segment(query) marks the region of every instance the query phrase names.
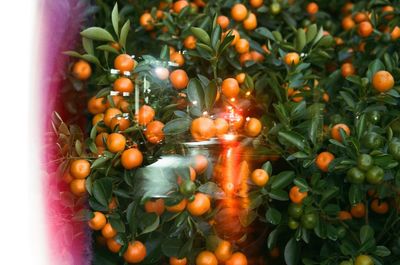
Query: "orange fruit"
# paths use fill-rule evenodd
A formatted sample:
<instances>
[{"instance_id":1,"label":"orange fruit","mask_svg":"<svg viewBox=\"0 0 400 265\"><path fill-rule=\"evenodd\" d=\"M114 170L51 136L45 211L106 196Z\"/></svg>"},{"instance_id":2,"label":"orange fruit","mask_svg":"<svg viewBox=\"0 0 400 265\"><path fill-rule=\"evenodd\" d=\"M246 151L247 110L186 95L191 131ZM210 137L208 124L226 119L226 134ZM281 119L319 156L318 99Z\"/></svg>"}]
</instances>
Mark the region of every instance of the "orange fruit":
<instances>
[{"instance_id":1,"label":"orange fruit","mask_svg":"<svg viewBox=\"0 0 400 265\"><path fill-rule=\"evenodd\" d=\"M121 163L124 168L129 170L140 166L142 164L143 160L143 156L141 152L136 148L132 148L125 150L121 155Z\"/></svg>"},{"instance_id":2,"label":"orange fruit","mask_svg":"<svg viewBox=\"0 0 400 265\"><path fill-rule=\"evenodd\" d=\"M129 78L125 77L120 77L114 81L113 87L115 91L122 92L127 92L131 93L134 91L134 87L133 83Z\"/></svg>"},{"instance_id":3,"label":"orange fruit","mask_svg":"<svg viewBox=\"0 0 400 265\"><path fill-rule=\"evenodd\" d=\"M199 253L199 254L196 258L196 265L218 265L218 261L216 257L212 252L208 251L203 251Z\"/></svg>"},{"instance_id":4,"label":"orange fruit","mask_svg":"<svg viewBox=\"0 0 400 265\"><path fill-rule=\"evenodd\" d=\"M121 45L117 42L112 42L108 44L113 48L118 51L121 49Z\"/></svg>"},{"instance_id":5,"label":"orange fruit","mask_svg":"<svg viewBox=\"0 0 400 265\"><path fill-rule=\"evenodd\" d=\"M163 140L164 139L164 135L163 130L164 125L162 122L158 121L153 121L148 124L147 123L146 129L144 132L144 134L148 142L155 144L156 144Z\"/></svg>"},{"instance_id":6,"label":"orange fruit","mask_svg":"<svg viewBox=\"0 0 400 265\"><path fill-rule=\"evenodd\" d=\"M395 26L391 32L390 34L391 36L391 40L395 41L396 40L400 38L400 28L399 26Z\"/></svg>"},{"instance_id":7,"label":"orange fruit","mask_svg":"<svg viewBox=\"0 0 400 265\"><path fill-rule=\"evenodd\" d=\"M352 219L352 215L347 211L339 211L338 216L339 220L343 221L347 220L351 220Z\"/></svg>"},{"instance_id":8,"label":"orange fruit","mask_svg":"<svg viewBox=\"0 0 400 265\"><path fill-rule=\"evenodd\" d=\"M224 95L225 96L229 98L233 98L237 97L240 91L240 89L239 84L237 80L233 78L226 78L228 79L224 79L221 85L221 90Z\"/></svg>"},{"instance_id":9,"label":"orange fruit","mask_svg":"<svg viewBox=\"0 0 400 265\"><path fill-rule=\"evenodd\" d=\"M161 198L154 201L150 200L145 203L144 207L146 212L149 213L155 213L159 216L161 216L165 209L164 202L165 201Z\"/></svg>"},{"instance_id":10,"label":"orange fruit","mask_svg":"<svg viewBox=\"0 0 400 265\"><path fill-rule=\"evenodd\" d=\"M83 159L79 159L73 161L70 166L70 172L73 177L79 179L83 179L89 176L91 170L90 167L91 166L89 162L87 160Z\"/></svg>"},{"instance_id":11,"label":"orange fruit","mask_svg":"<svg viewBox=\"0 0 400 265\"><path fill-rule=\"evenodd\" d=\"M340 129L342 129L344 130L346 135L349 136L350 134L350 129L346 124L340 123L341 124L336 124L331 130L331 137L336 140L340 142L343 140L340 133Z\"/></svg>"},{"instance_id":12,"label":"orange fruit","mask_svg":"<svg viewBox=\"0 0 400 265\"><path fill-rule=\"evenodd\" d=\"M249 3L253 8L257 8L261 7L264 3L264 0L250 0Z\"/></svg>"},{"instance_id":13,"label":"orange fruit","mask_svg":"<svg viewBox=\"0 0 400 265\"><path fill-rule=\"evenodd\" d=\"M383 13L388 12L394 12L394 8L391 6L387 5L387 6L382 7L382 11ZM390 20L394 18L394 15L392 14L388 14L390 15L385 15L384 18L388 20Z\"/></svg>"},{"instance_id":14,"label":"orange fruit","mask_svg":"<svg viewBox=\"0 0 400 265\"><path fill-rule=\"evenodd\" d=\"M118 126L118 130L121 131L123 131L130 127L130 120L128 118L120 117L115 117L111 119L110 127L114 132L117 126Z\"/></svg>"},{"instance_id":15,"label":"orange fruit","mask_svg":"<svg viewBox=\"0 0 400 265\"><path fill-rule=\"evenodd\" d=\"M221 136L225 134L229 131L229 124L225 119L221 118L218 118L214 120L214 124L216 129L216 134L217 136Z\"/></svg>"},{"instance_id":16,"label":"orange fruit","mask_svg":"<svg viewBox=\"0 0 400 265\"><path fill-rule=\"evenodd\" d=\"M103 227L105 227L107 221L105 215L102 213L97 211L93 213L94 215L92 219L88 221L88 224L91 229L97 231L103 229Z\"/></svg>"},{"instance_id":17,"label":"orange fruit","mask_svg":"<svg viewBox=\"0 0 400 265\"><path fill-rule=\"evenodd\" d=\"M342 63L341 69L341 73L343 77L347 77L355 74L355 69L352 63L348 62L343 64Z\"/></svg>"},{"instance_id":18,"label":"orange fruit","mask_svg":"<svg viewBox=\"0 0 400 265\"><path fill-rule=\"evenodd\" d=\"M181 212L186 209L187 203L187 199L182 199L184 200L181 200L178 204L170 206L165 206L166 210L170 212L176 213Z\"/></svg>"},{"instance_id":19,"label":"orange fruit","mask_svg":"<svg viewBox=\"0 0 400 265\"><path fill-rule=\"evenodd\" d=\"M187 263L187 258L177 259L179 258L174 257L170 257L169 262L170 265L186 265Z\"/></svg>"},{"instance_id":20,"label":"orange fruit","mask_svg":"<svg viewBox=\"0 0 400 265\"><path fill-rule=\"evenodd\" d=\"M256 169L252 172L251 177L251 179L254 184L260 187L262 187L266 185L269 179L269 175L268 174L265 170L261 169Z\"/></svg>"},{"instance_id":21,"label":"orange fruit","mask_svg":"<svg viewBox=\"0 0 400 265\"><path fill-rule=\"evenodd\" d=\"M243 26L245 29L250 31L255 29L256 27L257 29L257 18L255 14L254 13L250 13L247 17L243 22Z\"/></svg>"},{"instance_id":22,"label":"orange fruit","mask_svg":"<svg viewBox=\"0 0 400 265\"><path fill-rule=\"evenodd\" d=\"M256 62L260 62L264 61L265 58L264 55L256 51L251 51L250 53L252 60Z\"/></svg>"},{"instance_id":23,"label":"orange fruit","mask_svg":"<svg viewBox=\"0 0 400 265\"><path fill-rule=\"evenodd\" d=\"M83 196L86 192L86 180L84 179L73 179L69 184L71 193L78 197Z\"/></svg>"},{"instance_id":24,"label":"orange fruit","mask_svg":"<svg viewBox=\"0 0 400 265\"><path fill-rule=\"evenodd\" d=\"M184 47L188 49L194 49L196 48L197 40L193 35L189 35L191 36L186 37L183 44L184 44Z\"/></svg>"},{"instance_id":25,"label":"orange fruit","mask_svg":"<svg viewBox=\"0 0 400 265\"><path fill-rule=\"evenodd\" d=\"M111 99L107 99L107 100L106 104L107 108L111 108L112 106L111 102L112 104L113 102L114 106L118 106L119 103L123 100L124 100L124 97L123 97L119 95L114 95L116 96L112 96Z\"/></svg>"},{"instance_id":26,"label":"orange fruit","mask_svg":"<svg viewBox=\"0 0 400 265\"><path fill-rule=\"evenodd\" d=\"M248 41L245 39L240 39L236 42L235 46L235 50L240 54L248 53L250 49L250 45Z\"/></svg>"},{"instance_id":27,"label":"orange fruit","mask_svg":"<svg viewBox=\"0 0 400 265\"><path fill-rule=\"evenodd\" d=\"M243 21L247 16L248 11L245 5L238 3L234 5L231 10L231 17L236 21Z\"/></svg>"},{"instance_id":28,"label":"orange fruit","mask_svg":"<svg viewBox=\"0 0 400 265\"><path fill-rule=\"evenodd\" d=\"M352 15L349 15L343 18L341 23L342 27L345 31L348 31L355 27L355 23L351 16Z\"/></svg>"},{"instance_id":29,"label":"orange fruit","mask_svg":"<svg viewBox=\"0 0 400 265\"><path fill-rule=\"evenodd\" d=\"M278 247L274 247L269 253L272 258L278 258L280 255L280 251Z\"/></svg>"},{"instance_id":30,"label":"orange fruit","mask_svg":"<svg viewBox=\"0 0 400 265\"><path fill-rule=\"evenodd\" d=\"M139 263L144 260L144 259L146 256L146 248L144 244L142 242L138 241L134 241L133 243L129 243L128 246L128 247L123 255L124 260L129 263Z\"/></svg>"},{"instance_id":31,"label":"orange fruit","mask_svg":"<svg viewBox=\"0 0 400 265\"><path fill-rule=\"evenodd\" d=\"M115 210L118 206L118 205L117 201L115 197L112 197L112 198L108 205L108 209L111 211Z\"/></svg>"},{"instance_id":32,"label":"orange fruit","mask_svg":"<svg viewBox=\"0 0 400 265\"><path fill-rule=\"evenodd\" d=\"M377 72L373 75L372 82L372 84L375 90L376 90L379 92L385 92L393 88L395 81L394 83L394 79L391 73L387 71L382 70Z\"/></svg>"},{"instance_id":33,"label":"orange fruit","mask_svg":"<svg viewBox=\"0 0 400 265\"><path fill-rule=\"evenodd\" d=\"M122 151L125 149L126 141L126 137L119 133L112 133L108 136L107 141L107 147L109 151L113 153L117 153Z\"/></svg>"},{"instance_id":34,"label":"orange fruit","mask_svg":"<svg viewBox=\"0 0 400 265\"><path fill-rule=\"evenodd\" d=\"M364 21L360 23L358 27L358 34L362 37L367 37L371 35L373 31L373 27L371 23L368 21Z\"/></svg>"},{"instance_id":35,"label":"orange fruit","mask_svg":"<svg viewBox=\"0 0 400 265\"><path fill-rule=\"evenodd\" d=\"M210 200L208 196L202 193L196 193L194 196L194 200L188 203L186 208L191 215L196 216L200 216L204 214L210 209L211 205L211 204Z\"/></svg>"},{"instance_id":36,"label":"orange fruit","mask_svg":"<svg viewBox=\"0 0 400 265\"><path fill-rule=\"evenodd\" d=\"M244 73L240 73L238 74L237 74L235 78L239 84L243 84L245 80L246 76L246 74Z\"/></svg>"},{"instance_id":37,"label":"orange fruit","mask_svg":"<svg viewBox=\"0 0 400 265\"><path fill-rule=\"evenodd\" d=\"M232 245L229 241L223 240L218 244L218 245L214 252L215 255L218 261L222 263L228 260L232 255Z\"/></svg>"},{"instance_id":38,"label":"orange fruit","mask_svg":"<svg viewBox=\"0 0 400 265\"><path fill-rule=\"evenodd\" d=\"M144 105L139 108L138 119L138 121L139 125L145 125L149 123L154 119L155 113L154 109L151 107L147 105Z\"/></svg>"},{"instance_id":39,"label":"orange fruit","mask_svg":"<svg viewBox=\"0 0 400 265\"><path fill-rule=\"evenodd\" d=\"M262 128L262 125L259 119L253 118L251 118L246 121L244 129L245 130L245 134L250 137L254 137L258 136L261 132Z\"/></svg>"},{"instance_id":40,"label":"orange fruit","mask_svg":"<svg viewBox=\"0 0 400 265\"><path fill-rule=\"evenodd\" d=\"M72 75L79 80L84 81L88 79L91 75L92 74L92 70L90 64L83 60L79 60L73 65L72 70Z\"/></svg>"},{"instance_id":41,"label":"orange fruit","mask_svg":"<svg viewBox=\"0 0 400 265\"><path fill-rule=\"evenodd\" d=\"M122 245L117 242L114 238L109 238L111 239L107 239L106 243L109 250L113 253L118 253L120 250L122 246Z\"/></svg>"},{"instance_id":42,"label":"orange fruit","mask_svg":"<svg viewBox=\"0 0 400 265\"><path fill-rule=\"evenodd\" d=\"M106 109L106 102L104 98L96 98L96 96L92 96L88 102L88 107L87 107L89 112L94 115L96 114L103 113Z\"/></svg>"},{"instance_id":43,"label":"orange fruit","mask_svg":"<svg viewBox=\"0 0 400 265\"><path fill-rule=\"evenodd\" d=\"M301 95L297 95L302 93L301 92L297 90L293 90L293 88L291 91L291 88L288 88L288 97L290 93L291 99L294 102L300 102L304 99Z\"/></svg>"},{"instance_id":44,"label":"orange fruit","mask_svg":"<svg viewBox=\"0 0 400 265\"><path fill-rule=\"evenodd\" d=\"M70 184L74 179L75 178L71 175L69 170L67 170L63 173L62 178L62 179L66 184Z\"/></svg>"},{"instance_id":45,"label":"orange fruit","mask_svg":"<svg viewBox=\"0 0 400 265\"><path fill-rule=\"evenodd\" d=\"M385 214L389 211L389 207L388 203L384 201L380 201L379 199L373 199L371 203L371 210L378 214Z\"/></svg>"},{"instance_id":46,"label":"orange fruit","mask_svg":"<svg viewBox=\"0 0 400 265\"><path fill-rule=\"evenodd\" d=\"M102 113L98 113L100 114L96 114L93 118L92 121L92 125L95 126L100 122L104 120L104 114ZM98 132L104 131L105 129L101 127L98 126L97 129Z\"/></svg>"},{"instance_id":47,"label":"orange fruit","mask_svg":"<svg viewBox=\"0 0 400 265\"><path fill-rule=\"evenodd\" d=\"M239 60L239 61L241 65L245 64L245 62L250 61L254 60L253 59L253 58L250 52L246 52L248 53L244 53L240 55Z\"/></svg>"},{"instance_id":48,"label":"orange fruit","mask_svg":"<svg viewBox=\"0 0 400 265\"><path fill-rule=\"evenodd\" d=\"M306 198L308 196L308 192L301 192L299 187L298 186L294 186L290 189L289 196L290 200L294 203L297 204L301 204L305 197Z\"/></svg>"},{"instance_id":49,"label":"orange fruit","mask_svg":"<svg viewBox=\"0 0 400 265\"><path fill-rule=\"evenodd\" d=\"M234 28L231 32L231 34L234 38L231 43L230 45L232 46L236 45L236 44L240 39L240 33L235 29ZM229 31L224 34L226 35Z\"/></svg>"},{"instance_id":50,"label":"orange fruit","mask_svg":"<svg viewBox=\"0 0 400 265\"><path fill-rule=\"evenodd\" d=\"M105 147L105 144L103 143L107 143L108 133L104 132L99 133L96 137L95 142L95 143L97 147Z\"/></svg>"},{"instance_id":51,"label":"orange fruit","mask_svg":"<svg viewBox=\"0 0 400 265\"><path fill-rule=\"evenodd\" d=\"M204 117L200 117L195 119L194 119L191 124L190 130L193 138L197 141L204 141L209 139L215 136L217 131L216 132L216 127L214 123L210 118Z\"/></svg>"},{"instance_id":52,"label":"orange fruit","mask_svg":"<svg viewBox=\"0 0 400 265\"><path fill-rule=\"evenodd\" d=\"M224 30L229 26L230 21L228 17L221 15L217 17L217 24L219 24L223 31Z\"/></svg>"},{"instance_id":53,"label":"orange fruit","mask_svg":"<svg viewBox=\"0 0 400 265\"><path fill-rule=\"evenodd\" d=\"M108 223L102 228L101 232L104 238L109 239L110 239L116 236L117 235L117 231L112 227L110 223Z\"/></svg>"},{"instance_id":54,"label":"orange fruit","mask_svg":"<svg viewBox=\"0 0 400 265\"><path fill-rule=\"evenodd\" d=\"M360 23L364 21L368 21L369 19L368 15L366 13L362 12L357 12L354 16L354 20L356 23Z\"/></svg>"},{"instance_id":55,"label":"orange fruit","mask_svg":"<svg viewBox=\"0 0 400 265\"><path fill-rule=\"evenodd\" d=\"M167 80L169 76L169 74L170 74L168 69L164 67L156 67L154 70L155 75L161 80Z\"/></svg>"},{"instance_id":56,"label":"orange fruit","mask_svg":"<svg viewBox=\"0 0 400 265\"><path fill-rule=\"evenodd\" d=\"M178 14L179 13L186 7L190 5L189 4L188 1L184 0L180 0L176 1L173 5L173 11Z\"/></svg>"},{"instance_id":57,"label":"orange fruit","mask_svg":"<svg viewBox=\"0 0 400 265\"><path fill-rule=\"evenodd\" d=\"M181 55L183 54L179 52L175 52L170 55L170 61L175 63L180 67L184 65L185 61L185 59L183 55Z\"/></svg>"},{"instance_id":58,"label":"orange fruit","mask_svg":"<svg viewBox=\"0 0 400 265\"><path fill-rule=\"evenodd\" d=\"M154 22L155 22L153 18L150 13L143 13L140 18L139 22L142 27L147 31L150 31L154 29Z\"/></svg>"},{"instance_id":59,"label":"orange fruit","mask_svg":"<svg viewBox=\"0 0 400 265\"><path fill-rule=\"evenodd\" d=\"M177 69L172 72L169 77L171 84L174 88L180 90L186 88L189 82L189 78L187 74L184 70L180 69Z\"/></svg>"},{"instance_id":60,"label":"orange fruit","mask_svg":"<svg viewBox=\"0 0 400 265\"><path fill-rule=\"evenodd\" d=\"M195 171L197 174L201 174L205 172L205 171L208 167L208 158L203 155L197 155L192 158L192 167Z\"/></svg>"},{"instance_id":61,"label":"orange fruit","mask_svg":"<svg viewBox=\"0 0 400 265\"><path fill-rule=\"evenodd\" d=\"M234 252L231 257L226 261L225 265L247 265L248 263L246 256L243 253L239 252Z\"/></svg>"},{"instance_id":62,"label":"orange fruit","mask_svg":"<svg viewBox=\"0 0 400 265\"><path fill-rule=\"evenodd\" d=\"M351 207L351 215L355 218L363 218L365 216L366 212L365 205L362 203L357 203Z\"/></svg>"},{"instance_id":63,"label":"orange fruit","mask_svg":"<svg viewBox=\"0 0 400 265\"><path fill-rule=\"evenodd\" d=\"M322 98L324 102L329 102L330 98L328 93L324 92Z\"/></svg>"},{"instance_id":64,"label":"orange fruit","mask_svg":"<svg viewBox=\"0 0 400 265\"><path fill-rule=\"evenodd\" d=\"M300 57L298 53L294 52L289 52L291 53L287 53L284 57L284 60L285 64L290 65L297 65L299 63L300 59Z\"/></svg>"},{"instance_id":65,"label":"orange fruit","mask_svg":"<svg viewBox=\"0 0 400 265\"><path fill-rule=\"evenodd\" d=\"M120 110L116 108L108 108L105 113L104 115L104 119L103 119L106 126L110 127L111 123L111 120L115 117L122 114L121 110Z\"/></svg>"},{"instance_id":66,"label":"orange fruit","mask_svg":"<svg viewBox=\"0 0 400 265\"><path fill-rule=\"evenodd\" d=\"M314 2L310 2L306 7L306 10L309 15L315 15L319 10L319 6Z\"/></svg>"},{"instance_id":67,"label":"orange fruit","mask_svg":"<svg viewBox=\"0 0 400 265\"><path fill-rule=\"evenodd\" d=\"M321 153L317 155L315 163L316 163L316 165L321 171L328 172L328 168L330 163L335 159L335 157L332 153L325 151L326 152L321 152Z\"/></svg>"},{"instance_id":68,"label":"orange fruit","mask_svg":"<svg viewBox=\"0 0 400 265\"><path fill-rule=\"evenodd\" d=\"M131 71L134 69L135 63L131 56L130 56L127 54L121 54L117 56L114 61L114 68L122 72L127 71Z\"/></svg>"},{"instance_id":69,"label":"orange fruit","mask_svg":"<svg viewBox=\"0 0 400 265\"><path fill-rule=\"evenodd\" d=\"M351 12L354 6L354 4L350 2L346 2L348 3L345 3L341 10L342 14L347 14Z\"/></svg>"}]
</instances>

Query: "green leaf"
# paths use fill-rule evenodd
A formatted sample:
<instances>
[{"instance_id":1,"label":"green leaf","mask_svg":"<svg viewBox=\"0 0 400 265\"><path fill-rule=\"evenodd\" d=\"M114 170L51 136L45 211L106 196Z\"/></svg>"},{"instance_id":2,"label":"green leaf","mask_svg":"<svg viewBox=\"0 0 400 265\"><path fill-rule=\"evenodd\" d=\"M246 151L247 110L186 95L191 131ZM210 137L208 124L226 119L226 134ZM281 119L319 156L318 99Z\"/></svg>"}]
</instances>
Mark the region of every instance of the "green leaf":
<instances>
[{"instance_id":1,"label":"green leaf","mask_svg":"<svg viewBox=\"0 0 400 265\"><path fill-rule=\"evenodd\" d=\"M368 241L373 239L374 237L374 229L367 225L365 225L361 227L360 232L360 240L362 244L363 244Z\"/></svg>"},{"instance_id":2,"label":"green leaf","mask_svg":"<svg viewBox=\"0 0 400 265\"><path fill-rule=\"evenodd\" d=\"M275 229L268 235L267 244L267 245L270 250L275 247L278 239L279 231L277 227L276 229Z\"/></svg>"},{"instance_id":3,"label":"green leaf","mask_svg":"<svg viewBox=\"0 0 400 265\"><path fill-rule=\"evenodd\" d=\"M355 103L352 97L349 93L344 91L340 91L339 93L346 103L351 109L354 109L355 107Z\"/></svg>"},{"instance_id":4,"label":"green leaf","mask_svg":"<svg viewBox=\"0 0 400 265\"><path fill-rule=\"evenodd\" d=\"M191 27L191 31L198 40L203 43L209 46L211 45L211 42L210 37L207 32L203 29L198 27Z\"/></svg>"},{"instance_id":5,"label":"green leaf","mask_svg":"<svg viewBox=\"0 0 400 265\"><path fill-rule=\"evenodd\" d=\"M279 131L278 134L279 140L283 142L284 143L288 143L296 147L300 150L304 150L306 146L307 143L304 137L300 134L296 132L292 131Z\"/></svg>"},{"instance_id":6,"label":"green leaf","mask_svg":"<svg viewBox=\"0 0 400 265\"><path fill-rule=\"evenodd\" d=\"M112 24L115 32L118 37L119 35L119 20L118 7L118 3L116 2L112 11L111 16Z\"/></svg>"},{"instance_id":7,"label":"green leaf","mask_svg":"<svg viewBox=\"0 0 400 265\"><path fill-rule=\"evenodd\" d=\"M292 171L284 171L280 173L279 174L272 177L270 182L271 184L271 188L275 190L284 188L288 186L293 180L295 176L294 172Z\"/></svg>"},{"instance_id":8,"label":"green leaf","mask_svg":"<svg viewBox=\"0 0 400 265\"><path fill-rule=\"evenodd\" d=\"M277 209L273 208L269 208L266 213L266 217L267 221L274 225L276 225L280 223L281 219L281 214Z\"/></svg>"},{"instance_id":9,"label":"green leaf","mask_svg":"<svg viewBox=\"0 0 400 265\"><path fill-rule=\"evenodd\" d=\"M119 39L119 43L122 47L126 48L126 42L130 28L130 20L127 20L123 26L121 30L121 33Z\"/></svg>"},{"instance_id":10,"label":"green leaf","mask_svg":"<svg viewBox=\"0 0 400 265\"><path fill-rule=\"evenodd\" d=\"M272 174L272 165L270 161L267 161L267 162L263 164L261 168L266 171L269 176L273 175Z\"/></svg>"},{"instance_id":11,"label":"green leaf","mask_svg":"<svg viewBox=\"0 0 400 265\"><path fill-rule=\"evenodd\" d=\"M83 47L86 52L87 53L91 55L94 55L93 41L90 39L83 37L82 39L82 43Z\"/></svg>"},{"instance_id":12,"label":"green leaf","mask_svg":"<svg viewBox=\"0 0 400 265\"><path fill-rule=\"evenodd\" d=\"M98 27L90 27L81 32L81 35L84 37L94 40L105 41L109 41L113 42L115 41L111 34L109 32L102 28Z\"/></svg>"},{"instance_id":13,"label":"green leaf","mask_svg":"<svg viewBox=\"0 0 400 265\"><path fill-rule=\"evenodd\" d=\"M120 52L111 46L107 44L103 45L101 45L97 47L96 48L96 49L109 52L116 54L120 54L118 53Z\"/></svg>"},{"instance_id":14,"label":"green leaf","mask_svg":"<svg viewBox=\"0 0 400 265\"><path fill-rule=\"evenodd\" d=\"M350 204L354 205L355 204L361 202L363 197L363 193L360 186L361 185L353 184L350 186L349 195L349 200Z\"/></svg>"},{"instance_id":15,"label":"green leaf","mask_svg":"<svg viewBox=\"0 0 400 265\"><path fill-rule=\"evenodd\" d=\"M302 178L295 178L293 182L294 182L295 185L299 187L302 192L308 191L309 189L309 187L306 180Z\"/></svg>"},{"instance_id":16,"label":"green leaf","mask_svg":"<svg viewBox=\"0 0 400 265\"><path fill-rule=\"evenodd\" d=\"M150 220L149 219L150 224L144 228L141 234L144 234L149 233L155 231L158 227L160 223L160 219L158 215L154 214L150 214L152 215L148 215ZM140 221L146 223L147 221L143 219ZM147 214L146 217L144 218L147 218Z\"/></svg>"},{"instance_id":17,"label":"green leaf","mask_svg":"<svg viewBox=\"0 0 400 265\"><path fill-rule=\"evenodd\" d=\"M211 195L212 197L216 199L220 199L224 198L225 194L224 192L216 183L212 182L207 182L198 187L198 191L203 193Z\"/></svg>"},{"instance_id":18,"label":"green leaf","mask_svg":"<svg viewBox=\"0 0 400 265\"><path fill-rule=\"evenodd\" d=\"M93 184L92 193L95 199L102 205L106 207L107 207L112 195L112 182L110 178L101 178L103 179L95 180Z\"/></svg>"},{"instance_id":19,"label":"green leaf","mask_svg":"<svg viewBox=\"0 0 400 265\"><path fill-rule=\"evenodd\" d=\"M162 251L165 256L170 257L175 257L179 256L180 249L181 249L184 243L183 241L177 238L167 238L163 241L162 246Z\"/></svg>"},{"instance_id":20,"label":"green leaf","mask_svg":"<svg viewBox=\"0 0 400 265\"><path fill-rule=\"evenodd\" d=\"M84 54L83 56L82 54L82 59L83 59L87 61L95 64L99 66L101 66L100 62L97 57L94 56L89 54Z\"/></svg>"},{"instance_id":21,"label":"green leaf","mask_svg":"<svg viewBox=\"0 0 400 265\"><path fill-rule=\"evenodd\" d=\"M64 51L63 54L73 57L80 58L82 58L82 55L75 51Z\"/></svg>"},{"instance_id":22,"label":"green leaf","mask_svg":"<svg viewBox=\"0 0 400 265\"><path fill-rule=\"evenodd\" d=\"M197 109L197 113L198 111L201 116L201 114L204 109L204 91L202 86L200 82L197 78L194 78L190 80L188 85L187 88L188 97L189 101L193 104L192 108Z\"/></svg>"},{"instance_id":23,"label":"green leaf","mask_svg":"<svg viewBox=\"0 0 400 265\"><path fill-rule=\"evenodd\" d=\"M92 163L91 168L92 169L98 168L99 167L104 164L104 163L110 159L111 158L104 156L102 156L98 158Z\"/></svg>"},{"instance_id":24,"label":"green leaf","mask_svg":"<svg viewBox=\"0 0 400 265\"><path fill-rule=\"evenodd\" d=\"M295 46L296 48L299 52L302 51L302 50L306 44L306 35L304 29L301 28L297 30L297 33Z\"/></svg>"},{"instance_id":25,"label":"green leaf","mask_svg":"<svg viewBox=\"0 0 400 265\"><path fill-rule=\"evenodd\" d=\"M391 255L391 252L387 247L383 246L377 246L375 252L374 250L374 254L377 256L384 257Z\"/></svg>"},{"instance_id":26,"label":"green leaf","mask_svg":"<svg viewBox=\"0 0 400 265\"><path fill-rule=\"evenodd\" d=\"M271 190L268 194L270 198L281 201L287 201L289 200L288 193L286 191L282 190Z\"/></svg>"},{"instance_id":27,"label":"green leaf","mask_svg":"<svg viewBox=\"0 0 400 265\"><path fill-rule=\"evenodd\" d=\"M316 24L313 24L307 27L306 37L307 43L309 43L316 37L318 29Z\"/></svg>"},{"instance_id":28,"label":"green leaf","mask_svg":"<svg viewBox=\"0 0 400 265\"><path fill-rule=\"evenodd\" d=\"M217 93L217 86L215 82L209 82L209 84L207 87L203 86L204 90L204 96L205 106L207 110L207 111L211 111L214 105Z\"/></svg>"},{"instance_id":29,"label":"green leaf","mask_svg":"<svg viewBox=\"0 0 400 265\"><path fill-rule=\"evenodd\" d=\"M288 242L285 247L284 254L284 258L287 265L297 265L300 257L300 250L298 244L294 238L291 238Z\"/></svg>"},{"instance_id":30,"label":"green leaf","mask_svg":"<svg viewBox=\"0 0 400 265\"><path fill-rule=\"evenodd\" d=\"M218 23L214 29L213 29L211 37L211 45L216 52L219 48L220 47L218 47L221 42L220 42L222 30L219 24Z\"/></svg>"},{"instance_id":31,"label":"green leaf","mask_svg":"<svg viewBox=\"0 0 400 265\"><path fill-rule=\"evenodd\" d=\"M163 131L166 135L178 134L186 132L189 130L191 122L191 119L185 118L178 118L173 120L172 120L165 124Z\"/></svg>"},{"instance_id":32,"label":"green leaf","mask_svg":"<svg viewBox=\"0 0 400 265\"><path fill-rule=\"evenodd\" d=\"M329 187L329 189L324 192L321 199L320 203L322 206L326 203L331 199L337 196L337 195L340 191L338 187L334 186L333 187Z\"/></svg>"}]
</instances>

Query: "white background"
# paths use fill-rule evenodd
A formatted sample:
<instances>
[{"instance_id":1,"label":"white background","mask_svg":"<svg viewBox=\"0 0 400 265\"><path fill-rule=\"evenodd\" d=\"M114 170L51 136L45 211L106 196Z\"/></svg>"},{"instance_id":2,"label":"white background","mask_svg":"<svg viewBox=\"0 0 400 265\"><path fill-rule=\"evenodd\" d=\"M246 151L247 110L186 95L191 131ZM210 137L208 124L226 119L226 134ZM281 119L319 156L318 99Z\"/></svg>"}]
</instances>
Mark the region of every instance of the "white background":
<instances>
[{"instance_id":1,"label":"white background","mask_svg":"<svg viewBox=\"0 0 400 265\"><path fill-rule=\"evenodd\" d=\"M2 1L1 5L0 26L0 89L1 93L0 106L0 235L0 264L12 265L17 264L44 265L49 264L47 260L45 238L46 238L45 221L43 214L41 186L41 177L38 172L39 166L39 149L38 102L38 91L35 68L41 67L35 57L38 52L38 39L40 35L39 23L39 0L19 0L17 1Z\"/></svg>"}]
</instances>

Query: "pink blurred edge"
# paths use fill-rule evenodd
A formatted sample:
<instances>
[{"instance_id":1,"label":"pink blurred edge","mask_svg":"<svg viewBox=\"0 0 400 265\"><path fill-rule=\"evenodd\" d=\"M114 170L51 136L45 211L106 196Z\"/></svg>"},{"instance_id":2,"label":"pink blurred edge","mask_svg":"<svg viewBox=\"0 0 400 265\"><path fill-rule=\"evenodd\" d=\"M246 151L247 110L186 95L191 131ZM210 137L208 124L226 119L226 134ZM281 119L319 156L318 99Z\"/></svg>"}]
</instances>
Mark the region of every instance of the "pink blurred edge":
<instances>
[{"instance_id":1,"label":"pink blurred edge","mask_svg":"<svg viewBox=\"0 0 400 265\"><path fill-rule=\"evenodd\" d=\"M50 264L59 265L91 265L91 236L85 222L73 218L79 212L76 201L68 191L68 187L57 174L57 168L60 163L55 146L56 138L48 135L52 132L51 119L52 114L60 102L60 91L65 78L65 74L69 58L61 53L67 50L72 50L80 43L79 33L82 28L87 1L77 0L39 0L40 16L40 52L39 57L40 76L39 87L41 122L41 140L44 147L41 151L41 158L43 174L43 186L46 224L47 232L47 245Z\"/></svg>"}]
</instances>

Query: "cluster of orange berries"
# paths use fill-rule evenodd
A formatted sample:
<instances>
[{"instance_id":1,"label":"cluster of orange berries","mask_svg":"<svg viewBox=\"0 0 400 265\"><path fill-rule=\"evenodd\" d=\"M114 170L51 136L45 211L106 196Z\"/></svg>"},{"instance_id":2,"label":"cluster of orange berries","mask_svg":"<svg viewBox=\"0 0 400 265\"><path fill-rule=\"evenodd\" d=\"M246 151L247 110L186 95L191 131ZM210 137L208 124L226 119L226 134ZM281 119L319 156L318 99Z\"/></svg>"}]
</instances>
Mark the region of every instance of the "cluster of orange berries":
<instances>
[{"instance_id":1,"label":"cluster of orange berries","mask_svg":"<svg viewBox=\"0 0 400 265\"><path fill-rule=\"evenodd\" d=\"M247 265L248 263L246 256L240 252L232 252L232 244L228 241L223 240L219 242L214 252L208 251L208 250L200 252L196 258L196 265L216 265L220 264L231 265Z\"/></svg>"}]
</instances>

